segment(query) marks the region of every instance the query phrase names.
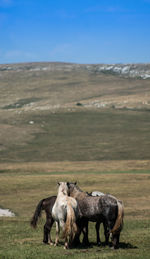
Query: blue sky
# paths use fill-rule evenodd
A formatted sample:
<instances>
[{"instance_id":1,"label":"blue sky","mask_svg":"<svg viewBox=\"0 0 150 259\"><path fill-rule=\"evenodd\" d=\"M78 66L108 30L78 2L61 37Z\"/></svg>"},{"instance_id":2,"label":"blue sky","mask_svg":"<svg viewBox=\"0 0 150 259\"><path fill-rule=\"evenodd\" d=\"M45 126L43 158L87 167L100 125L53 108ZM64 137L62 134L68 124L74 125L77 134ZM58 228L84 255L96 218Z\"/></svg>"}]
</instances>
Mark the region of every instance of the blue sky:
<instances>
[{"instance_id":1,"label":"blue sky","mask_svg":"<svg viewBox=\"0 0 150 259\"><path fill-rule=\"evenodd\" d=\"M150 63L150 0L0 0L0 64L22 62L45 61L59 61L81 63L141 63L143 62Z\"/></svg>"}]
</instances>

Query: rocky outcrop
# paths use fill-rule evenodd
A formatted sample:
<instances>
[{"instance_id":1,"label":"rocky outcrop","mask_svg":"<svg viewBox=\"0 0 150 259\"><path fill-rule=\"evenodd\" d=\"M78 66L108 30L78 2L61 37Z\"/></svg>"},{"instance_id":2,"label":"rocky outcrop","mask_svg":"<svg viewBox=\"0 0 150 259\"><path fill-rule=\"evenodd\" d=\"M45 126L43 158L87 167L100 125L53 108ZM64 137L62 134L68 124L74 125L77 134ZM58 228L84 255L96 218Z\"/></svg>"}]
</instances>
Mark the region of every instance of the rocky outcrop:
<instances>
[{"instance_id":1,"label":"rocky outcrop","mask_svg":"<svg viewBox=\"0 0 150 259\"><path fill-rule=\"evenodd\" d=\"M16 72L23 71L56 71L61 70L65 71L82 70L87 70L91 73L101 73L118 75L119 76L128 78L133 78L150 79L150 64L90 64L86 65L82 64L64 63L58 63L60 62L53 63L49 63L44 62L46 63L32 63L16 64L4 65L0 65L0 72L5 71L18 71Z\"/></svg>"}]
</instances>

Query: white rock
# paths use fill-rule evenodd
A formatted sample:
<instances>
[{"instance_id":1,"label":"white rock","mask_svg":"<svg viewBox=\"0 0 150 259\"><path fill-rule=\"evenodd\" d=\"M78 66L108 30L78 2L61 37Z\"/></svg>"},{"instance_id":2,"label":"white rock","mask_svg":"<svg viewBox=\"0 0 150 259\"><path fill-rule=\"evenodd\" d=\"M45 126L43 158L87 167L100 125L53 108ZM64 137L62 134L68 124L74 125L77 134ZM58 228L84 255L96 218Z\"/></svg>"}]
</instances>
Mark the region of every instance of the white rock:
<instances>
[{"instance_id":1,"label":"white rock","mask_svg":"<svg viewBox=\"0 0 150 259\"><path fill-rule=\"evenodd\" d=\"M29 124L32 124L30 125L34 124L34 121L29 121Z\"/></svg>"},{"instance_id":2,"label":"white rock","mask_svg":"<svg viewBox=\"0 0 150 259\"><path fill-rule=\"evenodd\" d=\"M16 215L8 209L0 209L0 217L13 217Z\"/></svg>"}]
</instances>

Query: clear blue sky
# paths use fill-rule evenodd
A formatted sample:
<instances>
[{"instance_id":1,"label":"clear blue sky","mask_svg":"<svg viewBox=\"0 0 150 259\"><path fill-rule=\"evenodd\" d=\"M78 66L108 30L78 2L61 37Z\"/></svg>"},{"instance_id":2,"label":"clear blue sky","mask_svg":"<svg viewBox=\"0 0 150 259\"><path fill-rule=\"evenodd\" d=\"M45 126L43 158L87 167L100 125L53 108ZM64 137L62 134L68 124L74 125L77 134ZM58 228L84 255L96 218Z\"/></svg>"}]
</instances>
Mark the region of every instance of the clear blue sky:
<instances>
[{"instance_id":1,"label":"clear blue sky","mask_svg":"<svg viewBox=\"0 0 150 259\"><path fill-rule=\"evenodd\" d=\"M6 63L40 61L60 61L80 63L139 63L143 62L150 63L150 0L0 0L0 64Z\"/></svg>"}]
</instances>

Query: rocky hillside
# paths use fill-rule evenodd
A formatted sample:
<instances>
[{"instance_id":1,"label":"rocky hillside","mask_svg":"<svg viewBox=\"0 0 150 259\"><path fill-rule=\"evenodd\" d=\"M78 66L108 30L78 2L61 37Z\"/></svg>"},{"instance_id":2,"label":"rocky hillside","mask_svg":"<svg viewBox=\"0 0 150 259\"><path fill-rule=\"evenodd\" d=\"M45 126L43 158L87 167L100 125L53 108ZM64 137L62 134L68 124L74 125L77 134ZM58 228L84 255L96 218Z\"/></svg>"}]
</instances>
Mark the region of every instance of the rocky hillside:
<instances>
[{"instance_id":1,"label":"rocky hillside","mask_svg":"<svg viewBox=\"0 0 150 259\"><path fill-rule=\"evenodd\" d=\"M90 108L113 108L118 109L122 108L131 109L150 109L150 64L129 64L125 65L121 64L113 65L98 64L92 65L75 64L67 63L48 63L32 63L0 65L0 87L1 91L0 100L0 109L5 110L17 110L17 112L41 110L55 111L61 109L69 109Z\"/></svg>"},{"instance_id":2,"label":"rocky hillside","mask_svg":"<svg viewBox=\"0 0 150 259\"><path fill-rule=\"evenodd\" d=\"M150 65L84 65L60 63L28 63L26 64L0 65L0 162L23 162L84 161L115 160L134 160L149 159L150 121L150 71Z\"/></svg>"},{"instance_id":3,"label":"rocky hillside","mask_svg":"<svg viewBox=\"0 0 150 259\"><path fill-rule=\"evenodd\" d=\"M150 64L97 64L85 65L81 64L61 63L29 63L25 64L20 64L4 65L0 65L0 72L5 71L18 71L16 72L25 71L55 71L53 70L60 71L60 70L67 71L75 71L80 69L81 70L87 70L92 73L105 73L118 75L126 77L137 78L146 79L150 78Z\"/></svg>"}]
</instances>

